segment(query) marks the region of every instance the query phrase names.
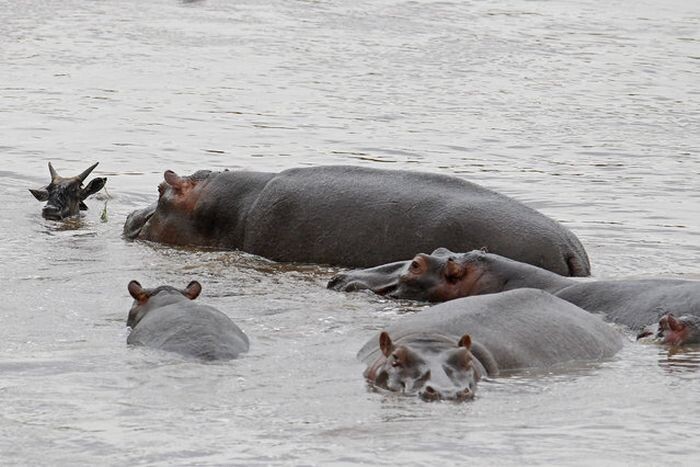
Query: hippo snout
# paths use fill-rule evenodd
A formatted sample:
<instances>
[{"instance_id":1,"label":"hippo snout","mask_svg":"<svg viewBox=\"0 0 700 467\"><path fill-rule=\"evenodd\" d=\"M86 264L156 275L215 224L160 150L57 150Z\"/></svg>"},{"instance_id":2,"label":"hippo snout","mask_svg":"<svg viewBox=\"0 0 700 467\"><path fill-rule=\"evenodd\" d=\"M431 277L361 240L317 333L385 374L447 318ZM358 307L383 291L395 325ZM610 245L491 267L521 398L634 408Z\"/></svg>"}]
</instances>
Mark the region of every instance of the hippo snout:
<instances>
[{"instance_id":1,"label":"hippo snout","mask_svg":"<svg viewBox=\"0 0 700 467\"><path fill-rule=\"evenodd\" d=\"M124 237L129 240L133 240L138 238L143 228L156 211L157 205L155 204L146 208L132 212L127 218L123 230Z\"/></svg>"},{"instance_id":2,"label":"hippo snout","mask_svg":"<svg viewBox=\"0 0 700 467\"><path fill-rule=\"evenodd\" d=\"M426 385L418 394L421 399L428 402L444 400L459 402L465 401L473 398L474 394L468 387L460 390L453 390L451 391L439 389L432 385Z\"/></svg>"}]
</instances>

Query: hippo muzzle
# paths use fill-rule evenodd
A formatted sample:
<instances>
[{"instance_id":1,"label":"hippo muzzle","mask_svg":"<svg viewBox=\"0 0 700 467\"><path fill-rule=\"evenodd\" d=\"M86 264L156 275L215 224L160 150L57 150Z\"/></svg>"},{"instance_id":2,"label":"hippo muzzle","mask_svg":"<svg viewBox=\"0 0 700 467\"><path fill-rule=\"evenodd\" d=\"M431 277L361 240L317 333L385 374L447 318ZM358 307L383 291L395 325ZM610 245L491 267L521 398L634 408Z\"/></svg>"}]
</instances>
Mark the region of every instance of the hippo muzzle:
<instances>
[{"instance_id":1,"label":"hippo muzzle","mask_svg":"<svg viewBox=\"0 0 700 467\"><path fill-rule=\"evenodd\" d=\"M138 239L144 227L157 210L157 204L154 204L146 208L132 212L128 216L123 229L123 234L126 239L133 240Z\"/></svg>"}]
</instances>

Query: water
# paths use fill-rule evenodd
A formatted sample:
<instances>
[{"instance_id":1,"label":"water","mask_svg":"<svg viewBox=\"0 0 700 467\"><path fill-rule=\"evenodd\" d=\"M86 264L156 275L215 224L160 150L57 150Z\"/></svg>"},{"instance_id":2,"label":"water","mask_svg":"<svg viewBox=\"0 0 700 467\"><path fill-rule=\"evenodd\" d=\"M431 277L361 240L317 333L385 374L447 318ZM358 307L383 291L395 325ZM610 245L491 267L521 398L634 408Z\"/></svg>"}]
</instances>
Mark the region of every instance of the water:
<instances>
[{"instance_id":1,"label":"water","mask_svg":"<svg viewBox=\"0 0 700 467\"><path fill-rule=\"evenodd\" d=\"M118 1L0 1L0 205L0 249L3 302L0 306L0 457L3 465L164 465L369 464L373 465L478 464L698 464L699 454L700 351L669 353L666 349L630 342L615 361L543 374L524 374L483 383L472 404L430 403L369 391L354 354L376 330L423 305L324 290L334 270L326 267L276 264L239 252L202 252L122 241L121 230L126 214L151 202L166 168L185 175L199 169L243 168L275 171L294 166L343 163L454 174L518 198L572 228L587 247L596 277L700 277L700 5L694 0L607 2L589 0L457 2L405 1ZM201 364L151 350L126 348L127 282L136 278L146 287L165 283L183 286L196 277L205 287L200 300L223 309L251 336L251 353L229 364ZM96 176L108 176L108 193L89 199L86 215L78 222L48 223L27 189L47 183L49 159L61 174L75 175L97 160ZM99 220L106 204L107 222Z\"/></svg>"}]
</instances>

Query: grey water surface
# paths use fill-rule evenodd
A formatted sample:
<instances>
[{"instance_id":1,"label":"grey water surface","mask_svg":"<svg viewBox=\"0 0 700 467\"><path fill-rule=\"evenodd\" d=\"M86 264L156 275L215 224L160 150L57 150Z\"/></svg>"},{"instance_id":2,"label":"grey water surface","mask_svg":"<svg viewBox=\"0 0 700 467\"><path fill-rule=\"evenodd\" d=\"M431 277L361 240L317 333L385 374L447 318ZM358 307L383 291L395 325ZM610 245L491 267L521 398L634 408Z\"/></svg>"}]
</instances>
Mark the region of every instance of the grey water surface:
<instances>
[{"instance_id":1,"label":"grey water surface","mask_svg":"<svg viewBox=\"0 0 700 467\"><path fill-rule=\"evenodd\" d=\"M513 196L569 226L587 247L596 277L700 277L700 4L695 0L430 1L152 0L0 0L0 320L0 465L300 465L365 463L369 465L700 464L700 350L671 350L629 342L614 361L485 381L470 404L430 403L368 390L354 354L376 330L425 305L328 291L323 286L336 270L325 266L277 264L241 252L195 251L122 240L121 231L126 214L155 200L164 169L187 174L199 169L279 170L303 165L348 164L452 174ZM125 322L131 302L125 286L133 278L148 287L165 283L183 287L194 278L205 286L200 300L224 310L251 338L251 353L230 363L204 364L148 349L127 348ZM107 190L88 200L83 218L60 223L42 220L41 206L26 189L48 183L47 160L62 174L74 175L99 160L95 175L108 177Z\"/></svg>"}]
</instances>

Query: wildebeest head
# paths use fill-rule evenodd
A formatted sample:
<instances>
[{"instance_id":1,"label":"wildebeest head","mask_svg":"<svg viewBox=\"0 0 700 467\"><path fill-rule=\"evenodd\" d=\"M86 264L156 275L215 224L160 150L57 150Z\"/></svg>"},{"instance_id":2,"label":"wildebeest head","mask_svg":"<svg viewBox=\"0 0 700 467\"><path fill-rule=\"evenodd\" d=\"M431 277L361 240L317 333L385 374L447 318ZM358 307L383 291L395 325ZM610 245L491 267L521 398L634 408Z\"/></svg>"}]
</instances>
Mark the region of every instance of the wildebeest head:
<instances>
[{"instance_id":1,"label":"wildebeest head","mask_svg":"<svg viewBox=\"0 0 700 467\"><path fill-rule=\"evenodd\" d=\"M97 192L103 188L108 178L101 177L95 178L88 183L87 186L83 187L83 182L99 163L94 164L77 176L66 178L59 176L49 161L48 165L51 177L51 182L45 187L38 189L28 189L38 201L46 201L46 205L42 208L42 216L47 219L52 220L60 220L68 217L77 215L80 210L87 210L87 206L83 202L87 197Z\"/></svg>"}]
</instances>

